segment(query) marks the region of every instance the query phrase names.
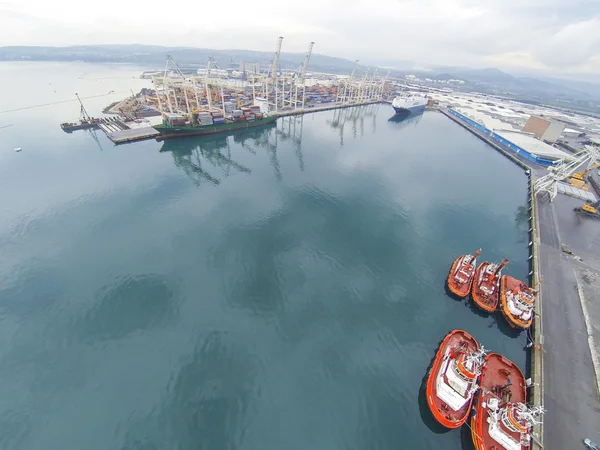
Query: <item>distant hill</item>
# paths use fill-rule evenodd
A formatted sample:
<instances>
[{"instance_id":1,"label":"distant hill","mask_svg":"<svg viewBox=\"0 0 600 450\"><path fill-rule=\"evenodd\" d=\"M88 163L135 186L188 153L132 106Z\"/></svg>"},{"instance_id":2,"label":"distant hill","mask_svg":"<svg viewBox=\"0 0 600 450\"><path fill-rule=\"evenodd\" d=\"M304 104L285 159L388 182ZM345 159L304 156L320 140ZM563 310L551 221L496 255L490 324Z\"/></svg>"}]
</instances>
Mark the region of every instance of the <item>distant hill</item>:
<instances>
[{"instance_id":1,"label":"distant hill","mask_svg":"<svg viewBox=\"0 0 600 450\"><path fill-rule=\"evenodd\" d=\"M19 61L23 60L42 61L74 61L128 63L151 66L159 68L164 64L167 55L171 55L179 65L200 67L205 65L210 55L222 68L239 67L239 62L268 64L272 59L274 53L239 49L224 50L184 47L167 47L143 45L93 45L91 46L45 47L14 46L10 47L0 47L0 61ZM334 73L349 73L355 65L355 61L318 54L312 54L310 68L315 71L328 71ZM280 59L280 66L287 69L294 69L303 63L304 53L296 53L282 52Z\"/></svg>"},{"instance_id":2,"label":"distant hill","mask_svg":"<svg viewBox=\"0 0 600 450\"><path fill-rule=\"evenodd\" d=\"M390 76L402 78L407 74L413 74L422 79L431 78L441 80L456 79L465 80L465 84L455 88L467 91L477 91L506 96L527 101L548 104L586 111L600 113L600 84L554 79L544 77L514 76L495 68L476 69L460 67L430 67L419 70L407 68L418 66L414 63L404 61L371 59L367 61L375 66L390 68ZM27 46L0 47L0 61L78 61L110 63L130 63L156 70L163 67L167 55L171 55L181 68L194 70L205 65L211 55L221 68L238 67L241 60L247 63L259 63L264 66L272 60L273 52L232 49L224 50L184 47L168 47L131 44L133 45L96 45L63 47ZM309 70L341 74L349 74L355 66L355 61L319 54L312 54ZM283 52L280 58L280 67L287 69L295 69L303 63L304 53L295 53ZM369 66L359 66L359 73L364 73Z\"/></svg>"}]
</instances>

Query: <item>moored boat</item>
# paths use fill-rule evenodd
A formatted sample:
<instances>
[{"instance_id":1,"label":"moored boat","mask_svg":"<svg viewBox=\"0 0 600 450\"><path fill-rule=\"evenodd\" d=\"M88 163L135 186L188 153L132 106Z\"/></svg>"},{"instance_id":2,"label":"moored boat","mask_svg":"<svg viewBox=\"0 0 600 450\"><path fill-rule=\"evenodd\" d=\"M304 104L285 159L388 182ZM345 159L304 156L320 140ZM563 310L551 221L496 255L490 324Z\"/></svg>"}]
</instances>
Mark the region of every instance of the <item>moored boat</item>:
<instances>
[{"instance_id":1,"label":"moored boat","mask_svg":"<svg viewBox=\"0 0 600 450\"><path fill-rule=\"evenodd\" d=\"M470 422L472 438L476 450L522 450L529 449L531 445L531 431L543 412L542 408L529 408L526 404L526 381L521 371L514 363L497 353L489 353L485 359L485 364L480 381L480 395Z\"/></svg>"},{"instance_id":2,"label":"moored boat","mask_svg":"<svg viewBox=\"0 0 600 450\"><path fill-rule=\"evenodd\" d=\"M419 114L424 112L429 100L426 96L415 94L403 94L395 97L392 102L392 106L394 110L397 115L404 115Z\"/></svg>"},{"instance_id":3,"label":"moored boat","mask_svg":"<svg viewBox=\"0 0 600 450\"><path fill-rule=\"evenodd\" d=\"M480 264L476 271L472 287L472 298L476 305L485 311L492 312L497 308L499 299L499 287L502 268L508 263L508 259L504 259L500 264L492 263L486 261Z\"/></svg>"},{"instance_id":4,"label":"moored boat","mask_svg":"<svg viewBox=\"0 0 600 450\"><path fill-rule=\"evenodd\" d=\"M448 428L457 428L466 422L468 417L475 393L478 388L478 378L483 368L485 352L470 334L461 330L454 330L447 335L440 345L433 364L428 376L426 392L427 402L434 417L439 423Z\"/></svg>"},{"instance_id":5,"label":"moored boat","mask_svg":"<svg viewBox=\"0 0 600 450\"><path fill-rule=\"evenodd\" d=\"M536 297L536 291L525 283L510 276L506 275L501 277L500 296L502 313L513 328L521 328L525 329L530 327L532 323L534 314L534 305Z\"/></svg>"},{"instance_id":6,"label":"moored boat","mask_svg":"<svg viewBox=\"0 0 600 450\"><path fill-rule=\"evenodd\" d=\"M189 136L197 136L229 132L272 124L277 120L278 116L267 116L263 118L250 121L237 121L227 120L221 123L211 123L206 125L194 123L184 123L180 125L172 123L165 119L161 125L152 126L160 133L156 140L161 140L171 138Z\"/></svg>"},{"instance_id":7,"label":"moored boat","mask_svg":"<svg viewBox=\"0 0 600 450\"><path fill-rule=\"evenodd\" d=\"M477 265L477 258L481 252L481 248L473 255L469 254L458 257L454 262L448 275L447 282L448 287L452 293L460 297L466 297L470 292Z\"/></svg>"}]
</instances>

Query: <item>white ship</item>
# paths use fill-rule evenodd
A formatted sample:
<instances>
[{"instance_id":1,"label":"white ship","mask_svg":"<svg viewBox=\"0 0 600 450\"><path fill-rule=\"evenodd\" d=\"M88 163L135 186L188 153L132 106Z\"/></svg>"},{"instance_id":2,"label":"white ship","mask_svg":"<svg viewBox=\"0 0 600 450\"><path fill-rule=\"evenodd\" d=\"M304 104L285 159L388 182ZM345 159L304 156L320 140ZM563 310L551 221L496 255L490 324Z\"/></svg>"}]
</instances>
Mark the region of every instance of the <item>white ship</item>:
<instances>
[{"instance_id":1,"label":"white ship","mask_svg":"<svg viewBox=\"0 0 600 450\"><path fill-rule=\"evenodd\" d=\"M401 95L394 98L392 105L397 115L398 114L405 115L414 114L418 114L424 111L428 103L428 98L423 95Z\"/></svg>"}]
</instances>

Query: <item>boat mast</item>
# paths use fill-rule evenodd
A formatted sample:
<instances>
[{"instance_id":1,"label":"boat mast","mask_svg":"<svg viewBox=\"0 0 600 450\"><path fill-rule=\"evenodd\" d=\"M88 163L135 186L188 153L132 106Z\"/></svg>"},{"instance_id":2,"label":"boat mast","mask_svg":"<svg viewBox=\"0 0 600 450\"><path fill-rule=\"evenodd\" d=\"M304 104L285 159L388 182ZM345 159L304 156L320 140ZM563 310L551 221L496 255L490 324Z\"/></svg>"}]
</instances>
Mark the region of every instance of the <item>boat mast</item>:
<instances>
[{"instance_id":1,"label":"boat mast","mask_svg":"<svg viewBox=\"0 0 600 450\"><path fill-rule=\"evenodd\" d=\"M79 96L78 97L78 93L75 93L76 96L80 104L80 114L83 115L84 120L89 121L91 121L91 118L87 112Z\"/></svg>"},{"instance_id":2,"label":"boat mast","mask_svg":"<svg viewBox=\"0 0 600 450\"><path fill-rule=\"evenodd\" d=\"M494 275L499 274L502 269L509 261L510 260L506 259L507 258L503 259L501 263L499 264L494 273Z\"/></svg>"},{"instance_id":3,"label":"boat mast","mask_svg":"<svg viewBox=\"0 0 600 450\"><path fill-rule=\"evenodd\" d=\"M222 107L223 117L225 118L226 113L225 106L224 93L223 88L224 87L220 86L221 96L222 103Z\"/></svg>"}]
</instances>

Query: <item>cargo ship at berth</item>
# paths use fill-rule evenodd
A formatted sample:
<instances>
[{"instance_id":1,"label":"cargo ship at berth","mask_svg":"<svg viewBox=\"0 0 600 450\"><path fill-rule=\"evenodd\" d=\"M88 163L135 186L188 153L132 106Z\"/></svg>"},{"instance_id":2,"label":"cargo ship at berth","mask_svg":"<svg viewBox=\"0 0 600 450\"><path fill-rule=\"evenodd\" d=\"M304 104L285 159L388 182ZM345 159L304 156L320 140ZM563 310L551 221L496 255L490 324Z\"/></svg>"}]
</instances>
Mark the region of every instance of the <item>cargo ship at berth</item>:
<instances>
[{"instance_id":1,"label":"cargo ship at berth","mask_svg":"<svg viewBox=\"0 0 600 450\"><path fill-rule=\"evenodd\" d=\"M471 289L477 265L477 258L481 252L481 248L473 255L469 254L458 257L454 262L448 275L447 284L450 291L455 295L462 298L467 297Z\"/></svg>"},{"instance_id":2,"label":"cargo ship at berth","mask_svg":"<svg viewBox=\"0 0 600 450\"><path fill-rule=\"evenodd\" d=\"M531 432L534 425L540 422L540 418L543 412L542 408L529 408L526 404L526 380L521 371L514 363L497 353L491 353L486 356L483 372L480 378L480 393L470 421L470 425L473 443L476 450L525 450L531 448Z\"/></svg>"},{"instance_id":3,"label":"cargo ship at berth","mask_svg":"<svg viewBox=\"0 0 600 450\"><path fill-rule=\"evenodd\" d=\"M499 288L502 268L508 263L508 259L504 259L500 264L492 263L486 261L480 264L476 271L475 277L473 282L472 291L472 298L476 305L487 312L491 312L495 311L498 305L499 297Z\"/></svg>"},{"instance_id":4,"label":"cargo ship at berth","mask_svg":"<svg viewBox=\"0 0 600 450\"><path fill-rule=\"evenodd\" d=\"M426 96L410 95L401 95L394 98L392 102L392 106L398 115L403 115L418 114L423 113L429 101Z\"/></svg>"},{"instance_id":5,"label":"cargo ship at berth","mask_svg":"<svg viewBox=\"0 0 600 450\"><path fill-rule=\"evenodd\" d=\"M464 424L468 418L472 402L478 387L478 378L482 372L485 358L485 351L470 334L461 330L454 330L448 334L442 342L438 350L432 367L428 376L426 392L427 401L434 418L442 425L451 429L457 428Z\"/></svg>"},{"instance_id":6,"label":"cargo ship at berth","mask_svg":"<svg viewBox=\"0 0 600 450\"><path fill-rule=\"evenodd\" d=\"M153 126L153 128L161 134L155 139L160 140L177 137L206 135L229 132L262 126L274 123L277 119L277 116L267 116L260 113L260 109L256 106L251 108L245 108L233 111L231 116L226 117L221 111L203 111L194 113L190 119L188 116L169 113L163 113L163 121L161 125Z\"/></svg>"},{"instance_id":7,"label":"cargo ship at berth","mask_svg":"<svg viewBox=\"0 0 600 450\"><path fill-rule=\"evenodd\" d=\"M505 274L501 279L500 292L501 310L511 327L525 329L530 327L532 323L534 314L534 305L537 291L530 287L525 283Z\"/></svg>"}]
</instances>

